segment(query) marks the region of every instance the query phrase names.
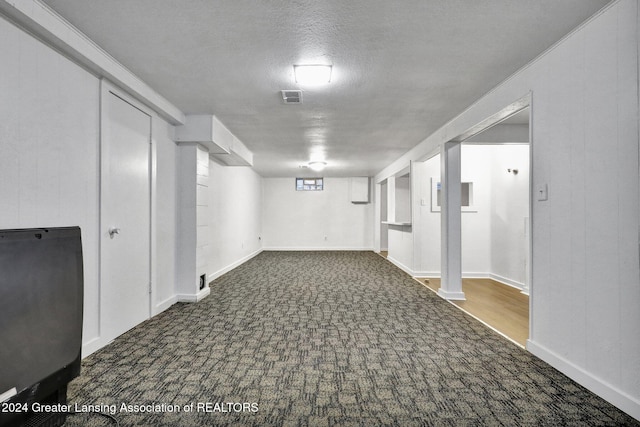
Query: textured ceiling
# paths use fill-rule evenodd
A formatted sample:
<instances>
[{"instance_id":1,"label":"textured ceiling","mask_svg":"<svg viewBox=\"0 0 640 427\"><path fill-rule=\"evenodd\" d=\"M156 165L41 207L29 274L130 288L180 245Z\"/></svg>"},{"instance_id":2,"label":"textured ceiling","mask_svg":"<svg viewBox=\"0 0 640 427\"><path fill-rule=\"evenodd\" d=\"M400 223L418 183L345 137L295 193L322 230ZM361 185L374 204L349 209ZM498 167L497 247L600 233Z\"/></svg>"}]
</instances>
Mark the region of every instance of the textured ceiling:
<instances>
[{"instance_id":1,"label":"textured ceiling","mask_svg":"<svg viewBox=\"0 0 640 427\"><path fill-rule=\"evenodd\" d=\"M215 114L254 154L255 169L264 176L291 176L302 174L298 166L314 159L327 160L326 176L373 175L435 131L462 110L607 4L609 0L322 0L217 0L42 0L185 113ZM322 63L334 65L331 84L318 87L299 86L293 79L293 64ZM303 105L283 105L279 91L285 89L303 89Z\"/></svg>"}]
</instances>

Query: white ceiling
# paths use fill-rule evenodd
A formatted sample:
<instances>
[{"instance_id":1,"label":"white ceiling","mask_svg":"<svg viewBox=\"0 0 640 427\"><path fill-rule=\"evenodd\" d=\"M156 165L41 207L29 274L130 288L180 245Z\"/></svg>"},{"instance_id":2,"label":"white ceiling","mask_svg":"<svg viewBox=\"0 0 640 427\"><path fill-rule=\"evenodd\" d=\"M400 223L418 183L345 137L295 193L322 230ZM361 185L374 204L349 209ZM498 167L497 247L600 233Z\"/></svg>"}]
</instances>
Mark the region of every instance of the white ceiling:
<instances>
[{"instance_id":1,"label":"white ceiling","mask_svg":"<svg viewBox=\"0 0 640 427\"><path fill-rule=\"evenodd\" d=\"M275 0L265 1L247 0L42 0L185 113L215 114L254 154L254 168L263 176L303 176L299 166L319 157L328 163L324 176L373 175L435 131L458 113L606 5L610 0ZM333 78L331 84L320 87L298 86L293 79L293 64L320 63L333 64ZM301 105L283 105L279 90L302 88L305 102Z\"/></svg>"}]
</instances>

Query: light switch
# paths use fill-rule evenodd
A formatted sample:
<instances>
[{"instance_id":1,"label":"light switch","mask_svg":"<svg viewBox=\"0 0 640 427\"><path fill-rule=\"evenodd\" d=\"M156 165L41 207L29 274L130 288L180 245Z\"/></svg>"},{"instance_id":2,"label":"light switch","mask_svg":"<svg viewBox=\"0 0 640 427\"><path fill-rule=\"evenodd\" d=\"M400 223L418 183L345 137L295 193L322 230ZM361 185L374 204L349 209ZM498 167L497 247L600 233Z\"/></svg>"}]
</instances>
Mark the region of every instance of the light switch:
<instances>
[{"instance_id":1,"label":"light switch","mask_svg":"<svg viewBox=\"0 0 640 427\"><path fill-rule=\"evenodd\" d=\"M542 184L537 186L536 190L537 196L537 200L540 201L547 201L548 199L548 188L547 184Z\"/></svg>"}]
</instances>

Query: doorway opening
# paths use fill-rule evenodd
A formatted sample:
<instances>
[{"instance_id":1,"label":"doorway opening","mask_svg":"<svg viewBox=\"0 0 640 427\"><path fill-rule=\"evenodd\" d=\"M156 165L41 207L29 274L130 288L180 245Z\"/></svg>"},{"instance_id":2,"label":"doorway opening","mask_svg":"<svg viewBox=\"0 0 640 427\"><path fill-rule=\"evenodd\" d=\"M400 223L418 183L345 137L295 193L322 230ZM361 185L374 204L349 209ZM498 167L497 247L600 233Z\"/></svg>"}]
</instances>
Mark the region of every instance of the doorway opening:
<instances>
[{"instance_id":1,"label":"doorway opening","mask_svg":"<svg viewBox=\"0 0 640 427\"><path fill-rule=\"evenodd\" d=\"M490 117L451 142L459 145L458 178L453 182L460 186L458 206L459 212L459 238L446 237L449 247L458 245L459 256L458 287L462 298L447 298L457 306L520 345L524 347L530 331L530 308L529 293L531 269L530 206L531 157L530 128L530 97L521 100ZM446 256L456 258L455 253L447 255L438 237L451 232L442 224L441 203L446 191L441 184L442 153L423 162L422 189L420 195L422 230L422 271L427 279L417 279L443 297L441 277ZM453 212L449 212L446 219L451 220ZM455 276L447 279L455 281Z\"/></svg>"},{"instance_id":2,"label":"doorway opening","mask_svg":"<svg viewBox=\"0 0 640 427\"><path fill-rule=\"evenodd\" d=\"M455 303L524 347L529 335L529 281L528 274L529 258L530 184L530 108L525 108L510 117L464 141L461 150L461 181L474 183L473 208L462 215L461 228L462 279L466 300Z\"/></svg>"}]
</instances>

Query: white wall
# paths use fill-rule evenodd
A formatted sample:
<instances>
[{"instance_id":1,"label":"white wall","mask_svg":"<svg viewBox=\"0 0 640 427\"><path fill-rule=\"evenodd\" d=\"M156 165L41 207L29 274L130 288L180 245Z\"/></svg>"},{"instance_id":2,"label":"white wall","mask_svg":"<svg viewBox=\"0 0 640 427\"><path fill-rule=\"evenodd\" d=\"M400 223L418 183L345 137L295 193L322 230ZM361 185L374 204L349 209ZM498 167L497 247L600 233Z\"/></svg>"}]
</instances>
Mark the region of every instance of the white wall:
<instances>
[{"instance_id":1,"label":"white wall","mask_svg":"<svg viewBox=\"0 0 640 427\"><path fill-rule=\"evenodd\" d=\"M337 249L373 250L373 204L352 204L349 195L349 178L324 178L324 191L295 191L295 178L264 178L263 236L265 249L280 249L284 250L297 249L320 249L324 250Z\"/></svg>"},{"instance_id":2,"label":"white wall","mask_svg":"<svg viewBox=\"0 0 640 427\"><path fill-rule=\"evenodd\" d=\"M491 179L492 161L491 147L483 145L475 146L463 145L461 152L461 172L462 182L473 182L473 209L469 211L462 210L462 272L464 277L489 277L491 273L491 253L492 183ZM415 260L415 274L419 276L440 277L441 259L440 241L441 231L441 212L432 208L432 181L440 182L440 154L426 161L415 163L418 196L415 201L419 205L419 220L415 231L420 237L422 255Z\"/></svg>"},{"instance_id":3,"label":"white wall","mask_svg":"<svg viewBox=\"0 0 640 427\"><path fill-rule=\"evenodd\" d=\"M528 349L563 372L640 420L640 335L637 330L640 323L640 277L638 245L639 213L638 116L638 3L634 0L620 0L490 92L414 148L376 175L375 182L380 182L413 161L423 159L443 144L490 116L531 93L532 105L532 188L547 184L550 199L533 203L532 230L533 247L531 295L532 300L531 327Z\"/></svg>"},{"instance_id":4,"label":"white wall","mask_svg":"<svg viewBox=\"0 0 640 427\"><path fill-rule=\"evenodd\" d=\"M153 125L152 134L156 156L156 201L155 230L156 272L154 292L154 315L173 303L176 290L176 239L178 215L177 208L177 164L178 148L172 139L173 135L173 127L161 119L154 117L152 121Z\"/></svg>"},{"instance_id":5,"label":"white wall","mask_svg":"<svg viewBox=\"0 0 640 427\"><path fill-rule=\"evenodd\" d=\"M461 172L462 182L473 182L474 209L462 212L462 272L464 277L491 277L491 249L490 245L492 232L491 224L492 212L492 147L484 145L463 145L461 152ZM440 155L436 155L425 161L413 163L413 173L415 197L413 198L414 208L413 234L417 236L413 246L405 249L413 252L414 260L410 274L422 277L440 277L441 261L441 237L440 211L432 208L432 181L440 182ZM411 254L407 253L405 259L409 258Z\"/></svg>"},{"instance_id":6,"label":"white wall","mask_svg":"<svg viewBox=\"0 0 640 427\"><path fill-rule=\"evenodd\" d=\"M413 234L414 230L412 196L411 192L416 179L412 169L410 168L407 174L405 170L386 180L387 200L387 219L392 223L387 226L387 232L388 254L387 259L409 274L412 274L414 267L414 255L413 251L414 241ZM399 225L394 223L408 223L411 225Z\"/></svg>"},{"instance_id":7,"label":"white wall","mask_svg":"<svg viewBox=\"0 0 640 427\"><path fill-rule=\"evenodd\" d=\"M638 242L639 214L638 185L638 144L637 1L619 2L516 79L506 84L503 90L508 92L528 80L534 91L533 118L534 143L533 148L534 188L547 183L550 200L533 202L533 281L531 288L533 299L531 350L608 397L640 419L640 335L640 288Z\"/></svg>"},{"instance_id":8,"label":"white wall","mask_svg":"<svg viewBox=\"0 0 640 427\"><path fill-rule=\"evenodd\" d=\"M395 215L394 217L396 222L411 222L412 218L411 211L411 178L408 174L400 177L396 177L395 182Z\"/></svg>"},{"instance_id":9,"label":"white wall","mask_svg":"<svg viewBox=\"0 0 640 427\"><path fill-rule=\"evenodd\" d=\"M501 145L499 146L483 146L491 151L491 218L490 249L491 259L490 272L493 277L509 284L526 289L526 268L528 240L526 232L528 227L529 207L529 145ZM508 169L518 169L518 174L509 173Z\"/></svg>"},{"instance_id":10,"label":"white wall","mask_svg":"<svg viewBox=\"0 0 640 427\"><path fill-rule=\"evenodd\" d=\"M436 155L426 161L414 163L417 196L415 203L419 205L418 212L414 221L416 225L416 232L420 250L420 253L416 253L415 268L415 275L422 277L440 277L441 265L441 233L440 212L433 212L432 207L431 197L432 199L431 178L435 177L440 181L440 156Z\"/></svg>"},{"instance_id":11,"label":"white wall","mask_svg":"<svg viewBox=\"0 0 640 427\"><path fill-rule=\"evenodd\" d=\"M414 261L413 246L414 242L413 231L413 226L406 226L388 225L388 254L387 259L409 274L413 275L414 267Z\"/></svg>"},{"instance_id":12,"label":"white wall","mask_svg":"<svg viewBox=\"0 0 640 427\"><path fill-rule=\"evenodd\" d=\"M210 232L209 245L209 280L212 280L240 264L261 251L262 247L262 208L263 201L262 192L262 184L263 178L247 167L240 167L224 166L210 159L209 166L209 226Z\"/></svg>"},{"instance_id":13,"label":"white wall","mask_svg":"<svg viewBox=\"0 0 640 427\"><path fill-rule=\"evenodd\" d=\"M491 274L491 249L490 245L492 232L491 227L491 206L492 184L491 180L492 160L492 149L488 146L463 145L461 149L461 182L472 182L474 204L472 212L463 210L461 222L462 226L462 268L463 276L474 277L483 277Z\"/></svg>"},{"instance_id":14,"label":"white wall","mask_svg":"<svg viewBox=\"0 0 640 427\"><path fill-rule=\"evenodd\" d=\"M65 226L80 226L82 231L85 282L83 339L85 343L99 337L98 238L98 170L99 80L4 20L0 19L0 110L0 228L19 228Z\"/></svg>"}]
</instances>

